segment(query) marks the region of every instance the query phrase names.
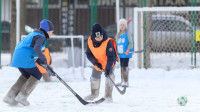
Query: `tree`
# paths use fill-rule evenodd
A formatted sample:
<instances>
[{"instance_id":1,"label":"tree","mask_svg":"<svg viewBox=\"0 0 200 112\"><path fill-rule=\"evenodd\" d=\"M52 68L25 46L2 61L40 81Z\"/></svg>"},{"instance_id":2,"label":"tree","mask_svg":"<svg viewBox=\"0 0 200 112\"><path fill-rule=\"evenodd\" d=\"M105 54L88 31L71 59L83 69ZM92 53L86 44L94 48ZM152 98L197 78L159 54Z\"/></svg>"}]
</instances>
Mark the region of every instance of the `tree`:
<instances>
[{"instance_id":1,"label":"tree","mask_svg":"<svg viewBox=\"0 0 200 112\"><path fill-rule=\"evenodd\" d=\"M26 20L26 0L20 0L20 35L25 35L26 34L25 30ZM20 40L21 40L21 39L20 38Z\"/></svg>"},{"instance_id":2,"label":"tree","mask_svg":"<svg viewBox=\"0 0 200 112\"><path fill-rule=\"evenodd\" d=\"M16 0L12 0L11 5L12 3L11 14L11 23L10 38L10 45L11 59L12 59L13 54L16 44Z\"/></svg>"}]
</instances>

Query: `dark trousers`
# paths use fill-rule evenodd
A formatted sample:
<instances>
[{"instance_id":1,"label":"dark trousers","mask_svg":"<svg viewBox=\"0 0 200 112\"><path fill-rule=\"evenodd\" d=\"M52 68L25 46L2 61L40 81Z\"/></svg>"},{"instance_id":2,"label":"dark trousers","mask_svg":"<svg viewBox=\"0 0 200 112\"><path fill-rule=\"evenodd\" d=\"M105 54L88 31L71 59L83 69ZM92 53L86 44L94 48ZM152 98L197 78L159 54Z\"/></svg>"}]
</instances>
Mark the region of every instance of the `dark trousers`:
<instances>
[{"instance_id":1,"label":"dark trousers","mask_svg":"<svg viewBox=\"0 0 200 112\"><path fill-rule=\"evenodd\" d=\"M128 67L129 59L130 58L120 58L120 66L123 67Z\"/></svg>"},{"instance_id":2,"label":"dark trousers","mask_svg":"<svg viewBox=\"0 0 200 112\"><path fill-rule=\"evenodd\" d=\"M28 79L30 76L31 75L37 79L40 80L42 76L42 75L38 68L36 67L32 68L18 68L22 75Z\"/></svg>"}]
</instances>

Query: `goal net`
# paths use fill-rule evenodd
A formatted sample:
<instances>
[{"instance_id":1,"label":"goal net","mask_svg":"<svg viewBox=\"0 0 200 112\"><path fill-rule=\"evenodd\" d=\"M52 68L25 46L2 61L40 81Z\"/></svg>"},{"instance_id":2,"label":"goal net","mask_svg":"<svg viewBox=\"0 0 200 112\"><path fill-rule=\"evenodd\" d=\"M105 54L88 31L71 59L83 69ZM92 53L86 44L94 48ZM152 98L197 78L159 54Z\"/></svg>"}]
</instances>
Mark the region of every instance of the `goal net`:
<instances>
[{"instance_id":1,"label":"goal net","mask_svg":"<svg viewBox=\"0 0 200 112\"><path fill-rule=\"evenodd\" d=\"M84 51L84 36L82 35L53 35L46 42L48 42L48 46L52 60L52 62L51 66L54 68L71 68L70 70L73 75L74 73L74 78L77 79L81 77L83 79L85 79L84 74L84 66L85 66L84 62L85 58ZM22 39L27 36L25 35L20 36L23 37L20 39Z\"/></svg>"},{"instance_id":2,"label":"goal net","mask_svg":"<svg viewBox=\"0 0 200 112\"><path fill-rule=\"evenodd\" d=\"M200 7L155 7L151 8L134 8L134 40L135 44L134 47L136 51L143 49L145 45L149 42L153 44L147 48L145 52L139 54L135 54L135 67L142 68L163 68L168 70L175 69L185 69L198 66L200 61L199 54L200 50L198 46L198 41L196 41L196 36L199 37L199 35L196 35L196 31L199 31L200 21L199 16L200 18Z\"/></svg>"}]
</instances>

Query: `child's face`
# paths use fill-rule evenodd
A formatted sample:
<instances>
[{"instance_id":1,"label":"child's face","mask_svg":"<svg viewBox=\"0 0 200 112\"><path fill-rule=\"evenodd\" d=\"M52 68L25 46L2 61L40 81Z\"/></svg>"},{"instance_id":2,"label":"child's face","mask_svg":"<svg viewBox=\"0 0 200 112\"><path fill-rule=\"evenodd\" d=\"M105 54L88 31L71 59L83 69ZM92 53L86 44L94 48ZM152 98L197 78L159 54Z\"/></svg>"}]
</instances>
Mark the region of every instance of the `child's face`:
<instances>
[{"instance_id":1,"label":"child's face","mask_svg":"<svg viewBox=\"0 0 200 112\"><path fill-rule=\"evenodd\" d=\"M50 38L53 34L53 31L49 31L47 32L49 36Z\"/></svg>"},{"instance_id":2,"label":"child's face","mask_svg":"<svg viewBox=\"0 0 200 112\"><path fill-rule=\"evenodd\" d=\"M123 31L125 31L126 27L124 24L121 24L120 26L120 30Z\"/></svg>"},{"instance_id":3,"label":"child's face","mask_svg":"<svg viewBox=\"0 0 200 112\"><path fill-rule=\"evenodd\" d=\"M95 40L100 42L101 41L103 40L103 35L98 36L100 37L95 37Z\"/></svg>"}]
</instances>

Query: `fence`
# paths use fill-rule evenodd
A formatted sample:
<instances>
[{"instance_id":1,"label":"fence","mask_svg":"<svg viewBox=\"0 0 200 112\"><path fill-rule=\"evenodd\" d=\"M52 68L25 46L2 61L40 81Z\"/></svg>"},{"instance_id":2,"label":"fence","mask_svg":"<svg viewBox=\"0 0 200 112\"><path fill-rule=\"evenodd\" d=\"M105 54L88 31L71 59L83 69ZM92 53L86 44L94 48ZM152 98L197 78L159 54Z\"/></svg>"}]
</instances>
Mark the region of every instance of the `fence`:
<instances>
[{"instance_id":1,"label":"fence","mask_svg":"<svg viewBox=\"0 0 200 112\"><path fill-rule=\"evenodd\" d=\"M140 68L142 67L147 68L164 68L168 70L175 68L188 68L197 66L197 59L198 50L197 43L195 40L195 32L199 30L200 23L198 19L199 15L200 7L178 7L180 8L172 7L155 7L153 8L135 8L134 16L136 24L134 24L134 30L135 50L142 49L148 42L152 42L151 47L147 51L142 54L139 54L134 57L136 61L135 65Z\"/></svg>"}]
</instances>

